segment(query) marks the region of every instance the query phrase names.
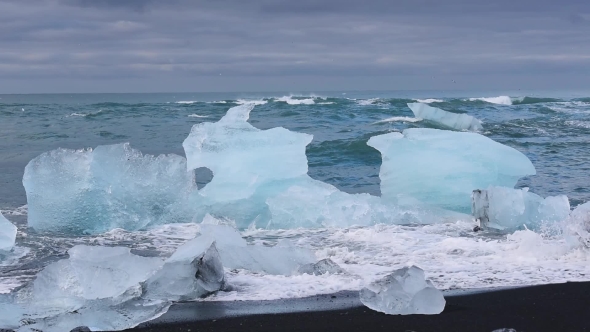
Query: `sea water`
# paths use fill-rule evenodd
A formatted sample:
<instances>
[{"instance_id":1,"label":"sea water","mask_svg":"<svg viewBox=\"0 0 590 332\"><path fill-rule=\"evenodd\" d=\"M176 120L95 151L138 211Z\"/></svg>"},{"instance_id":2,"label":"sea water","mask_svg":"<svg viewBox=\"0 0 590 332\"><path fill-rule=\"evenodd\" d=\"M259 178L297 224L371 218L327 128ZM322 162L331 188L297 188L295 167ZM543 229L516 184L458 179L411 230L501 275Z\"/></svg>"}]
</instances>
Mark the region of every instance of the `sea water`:
<instances>
[{"instance_id":1,"label":"sea water","mask_svg":"<svg viewBox=\"0 0 590 332\"><path fill-rule=\"evenodd\" d=\"M133 232L117 229L96 235L39 234L27 228L26 196L22 183L23 171L29 161L44 152L58 148L78 149L127 142L145 154L173 153L184 156L182 144L194 124L218 121L231 107L248 103L255 104L248 122L260 130L281 127L301 133L312 134L313 139L306 149L309 165L308 176L349 193L366 193L380 197L379 171L382 160L379 152L366 144L370 137L413 128L441 128L436 123L415 118L407 103L420 102L451 112L473 116L483 122L481 134L524 153L536 168L537 174L520 180L515 188L528 187L530 191L542 196L568 195L572 208L590 200L590 183L588 174L590 130L590 94L515 92L506 95L488 92L410 92L342 92L293 94L285 93L90 94L22 95L0 95L0 211L18 227L16 247L0 264L0 293L8 293L32 280L43 267L65 257L67 250L76 245L128 246L138 255L168 257L181 245L199 234L199 224L193 220L151 227ZM359 290L374 281L404 266L418 265L437 288L445 290L513 286L584 280L590 280L589 252L582 246L572 246L565 237L551 230L534 232L526 229L507 234L488 232L473 232L475 221L458 221L432 225L378 225L323 228L270 229L255 227L242 230L241 235L250 244L273 246L286 238L295 246L311 250L318 260L330 258L347 273L316 275L305 274L281 275L238 269L227 270L227 282L232 285L231 291L219 292L205 300L258 300L301 297L347 290ZM200 168L195 171L197 185L201 188L211 181L213 175L208 169Z\"/></svg>"}]
</instances>

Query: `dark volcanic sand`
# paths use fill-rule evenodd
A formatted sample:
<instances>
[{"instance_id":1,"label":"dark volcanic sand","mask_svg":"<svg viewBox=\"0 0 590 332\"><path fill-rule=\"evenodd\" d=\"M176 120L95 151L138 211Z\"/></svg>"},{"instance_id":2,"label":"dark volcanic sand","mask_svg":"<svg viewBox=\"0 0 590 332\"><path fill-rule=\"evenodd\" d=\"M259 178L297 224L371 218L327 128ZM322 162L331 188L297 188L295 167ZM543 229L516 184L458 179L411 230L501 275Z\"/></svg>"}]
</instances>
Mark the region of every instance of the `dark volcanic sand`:
<instances>
[{"instance_id":1,"label":"dark volcanic sand","mask_svg":"<svg viewBox=\"0 0 590 332\"><path fill-rule=\"evenodd\" d=\"M215 303L187 303L173 306L167 314L156 320L129 331L241 331L303 331L307 332L322 331L371 331L406 332L449 331L490 332L496 329L512 328L519 332L549 331L554 332L565 332L590 331L590 282L572 283L536 286L481 293L446 297L447 304L443 314L430 316L422 315L398 316L383 314L358 305L357 292L348 292L299 300L251 302ZM337 310L300 312L302 310L317 310L322 307L322 303ZM286 310L300 310L293 313L279 313ZM201 317L195 316L196 311L202 312ZM275 314L259 314L265 311ZM309 304L316 301L316 305Z\"/></svg>"}]
</instances>

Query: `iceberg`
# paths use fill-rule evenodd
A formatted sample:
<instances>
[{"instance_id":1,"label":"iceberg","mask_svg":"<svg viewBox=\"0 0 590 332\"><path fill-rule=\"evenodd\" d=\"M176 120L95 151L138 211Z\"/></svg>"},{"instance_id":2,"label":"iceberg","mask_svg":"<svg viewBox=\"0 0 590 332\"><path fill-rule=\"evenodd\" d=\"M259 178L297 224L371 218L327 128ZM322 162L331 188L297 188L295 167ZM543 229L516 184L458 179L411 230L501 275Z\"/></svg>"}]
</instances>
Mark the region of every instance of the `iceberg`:
<instances>
[{"instance_id":1,"label":"iceberg","mask_svg":"<svg viewBox=\"0 0 590 332\"><path fill-rule=\"evenodd\" d=\"M373 310L393 315L424 314L438 314L442 312L446 304L444 297L441 291L435 288L431 281L425 279L424 271L416 266L411 266L400 269L371 284L360 291L360 299L363 304Z\"/></svg>"},{"instance_id":2,"label":"iceberg","mask_svg":"<svg viewBox=\"0 0 590 332\"><path fill-rule=\"evenodd\" d=\"M570 213L570 205L567 196L562 195L558 196L550 196L544 199L539 195L529 192L528 188L520 189L515 189L503 187L491 186L484 190L477 190L473 191L472 202L472 212L475 218L480 220L481 226L485 228L492 228L498 230L506 230L511 231L523 227L534 229L546 224L553 224L567 219Z\"/></svg>"},{"instance_id":3,"label":"iceberg","mask_svg":"<svg viewBox=\"0 0 590 332\"><path fill-rule=\"evenodd\" d=\"M208 167L214 174L212 181L199 191L201 195L215 202L232 201L247 198L253 195L258 187L273 181L289 179L306 175L308 170L307 158L305 153L306 147L311 141L313 136L308 134L293 132L281 127L264 130L257 129L247 122L250 111L254 108L254 104L245 104L229 109L224 117L215 123L201 123L193 126L189 135L184 141L183 145L187 159L187 168L191 170L201 167Z\"/></svg>"},{"instance_id":4,"label":"iceberg","mask_svg":"<svg viewBox=\"0 0 590 332\"><path fill-rule=\"evenodd\" d=\"M520 177L536 174L535 168L527 157L519 151L494 141L477 133L459 132L422 128L413 128L398 132L371 137L367 144L381 152L383 161L380 172L382 198L387 201L396 201L401 196L408 196L435 207L466 213L471 211L471 192L477 188L486 188L491 185L509 187L513 187Z\"/></svg>"},{"instance_id":5,"label":"iceberg","mask_svg":"<svg viewBox=\"0 0 590 332\"><path fill-rule=\"evenodd\" d=\"M450 112L421 103L407 103L408 107L412 110L416 118L419 118L437 123L449 128L457 130L462 130L477 131L482 130L482 125L481 121L469 115L463 114L458 114Z\"/></svg>"},{"instance_id":6,"label":"iceberg","mask_svg":"<svg viewBox=\"0 0 590 332\"><path fill-rule=\"evenodd\" d=\"M15 245L15 241L17 233L17 228L0 213L0 252L5 251L10 251L13 247Z\"/></svg>"},{"instance_id":7,"label":"iceberg","mask_svg":"<svg viewBox=\"0 0 590 332\"><path fill-rule=\"evenodd\" d=\"M190 220L192 214L188 202L190 195L196 188L193 172L187 172L185 158L174 154L160 156L144 155L139 151L131 148L128 143L100 146L95 149L78 150L58 149L44 153L30 161L25 169L23 181L27 196L28 208L28 225L39 232L60 232L74 234L99 233L116 228L122 228L128 230L138 230L152 224L169 223Z\"/></svg>"}]
</instances>

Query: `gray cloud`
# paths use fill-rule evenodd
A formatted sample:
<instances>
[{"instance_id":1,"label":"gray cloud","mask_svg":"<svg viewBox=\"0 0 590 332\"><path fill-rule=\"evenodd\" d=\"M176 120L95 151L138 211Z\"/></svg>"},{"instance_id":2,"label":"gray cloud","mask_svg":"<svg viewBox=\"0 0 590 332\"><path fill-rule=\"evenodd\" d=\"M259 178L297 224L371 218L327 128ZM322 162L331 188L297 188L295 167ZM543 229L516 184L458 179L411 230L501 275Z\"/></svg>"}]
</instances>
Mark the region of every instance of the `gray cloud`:
<instances>
[{"instance_id":1,"label":"gray cloud","mask_svg":"<svg viewBox=\"0 0 590 332\"><path fill-rule=\"evenodd\" d=\"M246 1L231 0L203 1L175 0L164 1L146 0L31 0L27 2L4 0L0 7L0 92L114 91L269 90L284 88L303 90L324 89L436 89L448 87L450 79L458 80L458 88L509 88L511 84L533 88L553 82L556 87L589 88L587 78L590 66L590 4L582 1L513 1L433 0L401 1L373 0L369 1L335 0L313 1L260 0Z\"/></svg>"}]
</instances>

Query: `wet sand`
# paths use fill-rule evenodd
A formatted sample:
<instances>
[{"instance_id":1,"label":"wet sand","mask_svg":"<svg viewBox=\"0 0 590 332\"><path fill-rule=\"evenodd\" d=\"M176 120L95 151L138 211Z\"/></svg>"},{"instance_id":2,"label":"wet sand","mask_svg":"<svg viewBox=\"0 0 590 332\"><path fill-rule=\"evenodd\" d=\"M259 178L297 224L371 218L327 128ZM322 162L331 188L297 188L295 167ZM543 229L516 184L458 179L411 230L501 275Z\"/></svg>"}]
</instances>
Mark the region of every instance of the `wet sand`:
<instances>
[{"instance_id":1,"label":"wet sand","mask_svg":"<svg viewBox=\"0 0 590 332\"><path fill-rule=\"evenodd\" d=\"M401 316L387 315L371 310L361 305L356 292L344 292L301 299L269 301L207 302L183 303L175 305L163 316L153 321L141 325L128 331L192 331L304 331L308 332L321 331L383 331L418 332L439 331L460 332L464 331L475 332L483 331L488 332L504 328L511 328L519 332L549 331L553 332L580 331L590 331L590 282L571 283L535 286L461 295L446 296L447 304L444 312L438 315L415 315Z\"/></svg>"}]
</instances>

